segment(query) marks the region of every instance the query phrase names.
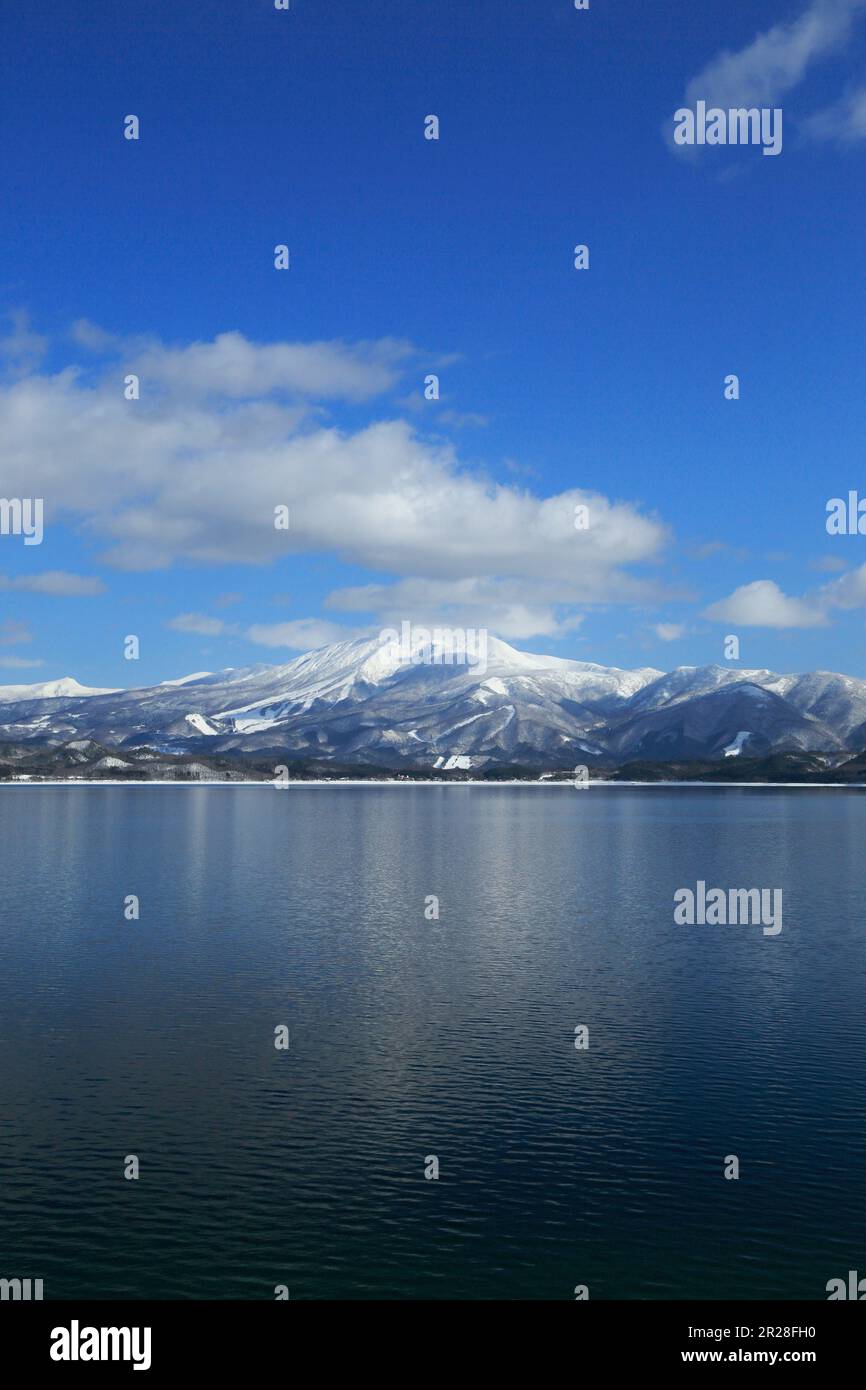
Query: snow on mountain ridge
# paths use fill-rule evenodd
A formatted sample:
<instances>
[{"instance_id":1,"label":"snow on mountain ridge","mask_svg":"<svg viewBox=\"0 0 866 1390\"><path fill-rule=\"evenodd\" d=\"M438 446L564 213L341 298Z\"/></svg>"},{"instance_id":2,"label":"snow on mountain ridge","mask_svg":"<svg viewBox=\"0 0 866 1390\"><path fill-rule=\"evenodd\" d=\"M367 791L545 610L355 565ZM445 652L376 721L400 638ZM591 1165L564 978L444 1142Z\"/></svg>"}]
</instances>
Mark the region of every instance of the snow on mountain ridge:
<instances>
[{"instance_id":1,"label":"snow on mountain ridge","mask_svg":"<svg viewBox=\"0 0 866 1390\"><path fill-rule=\"evenodd\" d=\"M493 677L507 686L500 694L508 694L508 680L559 677L572 689L591 690L596 694L615 694L625 698L662 674L652 667L629 671L565 658L521 652L497 638L487 637L486 650L470 650L470 656L481 656L483 660L462 662L445 659L429 661L404 660L397 647L376 639L354 639L308 653L279 668L273 668L272 688L265 697L222 711L225 719L247 716L257 709L263 717L276 718L281 705L298 713L321 700L367 699L374 691L396 682L427 686L447 678L450 688L489 682ZM424 642L413 642L410 650L417 655Z\"/></svg>"},{"instance_id":2,"label":"snow on mountain ridge","mask_svg":"<svg viewBox=\"0 0 866 1390\"><path fill-rule=\"evenodd\" d=\"M64 677L56 680L26 685L16 685L0 686L0 702L9 702L45 699L86 697L118 693L118 688L92 688L81 685L74 677Z\"/></svg>"},{"instance_id":3,"label":"snow on mountain ridge","mask_svg":"<svg viewBox=\"0 0 866 1390\"><path fill-rule=\"evenodd\" d=\"M201 671L179 678L164 681L159 684L165 687L178 687L197 682L210 677L215 673L205 671Z\"/></svg>"},{"instance_id":4,"label":"snow on mountain ridge","mask_svg":"<svg viewBox=\"0 0 866 1390\"><path fill-rule=\"evenodd\" d=\"M495 637L468 653L483 658L478 663L419 661L423 637L404 654L378 637L352 638L296 657L286 663L195 674L137 690L91 691L68 679L31 686L0 688L0 739L50 741L89 738L111 748L153 746L178 751L252 752L279 749L283 756L361 763L433 765L438 757L470 757L476 769L496 762L572 766L593 757L606 759L723 757L732 746L749 757L777 749L866 749L866 681L822 671L795 675L723 666L679 667L667 674L652 667L627 670L572 659L522 652Z\"/></svg>"}]
</instances>

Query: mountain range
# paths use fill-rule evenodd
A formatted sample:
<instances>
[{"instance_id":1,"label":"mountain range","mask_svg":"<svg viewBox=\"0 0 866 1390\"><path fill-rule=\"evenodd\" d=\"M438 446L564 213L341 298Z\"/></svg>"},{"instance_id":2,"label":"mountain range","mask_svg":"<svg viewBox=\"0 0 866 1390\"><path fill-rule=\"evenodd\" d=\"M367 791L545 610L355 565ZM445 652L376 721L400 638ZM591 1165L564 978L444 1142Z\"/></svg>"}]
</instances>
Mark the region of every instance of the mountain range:
<instances>
[{"instance_id":1,"label":"mountain range","mask_svg":"<svg viewBox=\"0 0 866 1390\"><path fill-rule=\"evenodd\" d=\"M491 636L484 666L413 661L374 637L344 641L303 655L285 664L202 672L149 687L111 690L86 688L70 678L34 685L0 687L0 744L29 750L58 748L88 741L110 750L150 749L169 755L244 756L397 770L454 767L483 771L505 766L556 770L579 766L618 766L635 760L674 761L759 758L778 753L817 753L833 767L866 747L866 681L829 672L795 675L719 666L624 670L575 660L525 653Z\"/></svg>"}]
</instances>

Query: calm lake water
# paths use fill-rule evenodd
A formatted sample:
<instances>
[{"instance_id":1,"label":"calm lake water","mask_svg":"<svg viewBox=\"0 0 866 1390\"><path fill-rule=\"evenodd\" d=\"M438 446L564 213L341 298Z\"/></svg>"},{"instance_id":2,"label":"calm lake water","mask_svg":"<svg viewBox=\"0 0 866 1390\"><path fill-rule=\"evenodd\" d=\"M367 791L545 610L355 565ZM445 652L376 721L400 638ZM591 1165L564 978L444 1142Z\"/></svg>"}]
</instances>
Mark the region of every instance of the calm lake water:
<instances>
[{"instance_id":1,"label":"calm lake water","mask_svg":"<svg viewBox=\"0 0 866 1390\"><path fill-rule=\"evenodd\" d=\"M44 1278L46 1298L271 1298L282 1283L294 1298L568 1298L584 1283L593 1298L826 1298L826 1280L866 1266L866 796L847 790L401 787L2 788L0 806L0 1276ZM783 932L770 938L757 926L674 926L674 892L701 879L709 886L783 888ZM140 897L140 921L124 920L124 898ZM124 1180L124 1157L138 1155L140 1179ZM289 1051L275 1050L274 1028L289 1026ZM589 1026L589 1050L575 1050L575 1026ZM740 1179L724 1179L726 1155L739 1157ZM438 1156L440 1179L424 1179L426 1156ZM425 899L436 894L440 920L425 920Z\"/></svg>"}]
</instances>

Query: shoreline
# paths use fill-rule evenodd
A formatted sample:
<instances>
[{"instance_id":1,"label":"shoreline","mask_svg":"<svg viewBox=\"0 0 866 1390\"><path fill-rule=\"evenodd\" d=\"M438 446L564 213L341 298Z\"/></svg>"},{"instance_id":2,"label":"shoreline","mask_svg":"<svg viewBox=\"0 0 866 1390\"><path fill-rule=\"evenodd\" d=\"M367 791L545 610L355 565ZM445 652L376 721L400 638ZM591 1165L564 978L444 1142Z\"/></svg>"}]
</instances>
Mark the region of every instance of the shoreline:
<instances>
[{"instance_id":1,"label":"shoreline","mask_svg":"<svg viewBox=\"0 0 866 1390\"><path fill-rule=\"evenodd\" d=\"M9 789L54 787L111 788L172 788L189 789L199 787L252 788L267 788L284 791L294 788L330 789L343 787L408 788L418 787L477 788L515 788L584 790L621 787L634 788L715 788L726 790L749 788L762 788L806 790L858 790L866 788L866 782L728 782L691 780L615 781L601 780L584 784L579 788L571 781L480 780L453 781L390 779L297 779L279 787L269 780L228 781L224 779L183 780L179 779L137 781L118 779L91 780L72 778L8 781L0 781L0 790Z\"/></svg>"}]
</instances>

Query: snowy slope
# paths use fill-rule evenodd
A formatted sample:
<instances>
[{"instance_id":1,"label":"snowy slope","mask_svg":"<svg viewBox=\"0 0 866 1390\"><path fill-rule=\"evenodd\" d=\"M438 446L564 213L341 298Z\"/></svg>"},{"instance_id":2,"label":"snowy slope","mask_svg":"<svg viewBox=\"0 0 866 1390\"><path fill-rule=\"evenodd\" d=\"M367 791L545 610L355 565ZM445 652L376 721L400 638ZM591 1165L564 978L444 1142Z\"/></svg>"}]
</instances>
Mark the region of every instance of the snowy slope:
<instances>
[{"instance_id":1,"label":"snowy slope","mask_svg":"<svg viewBox=\"0 0 866 1390\"><path fill-rule=\"evenodd\" d=\"M585 662L523 652L489 637L485 667L445 662L414 664L374 637L336 643L280 665L202 672L147 688L91 692L72 679L0 689L0 741L57 743L90 738L104 747L151 746L174 751L249 752L392 766L435 766L438 759L470 757L472 767L511 763L570 767L592 759L724 757L733 744L740 757L787 749L837 752L866 749L866 682L832 673L796 675L721 667L622 670Z\"/></svg>"},{"instance_id":2,"label":"snowy slope","mask_svg":"<svg viewBox=\"0 0 866 1390\"><path fill-rule=\"evenodd\" d=\"M20 700L51 699L66 697L75 697L99 695L115 693L112 689L89 688L81 685L74 678L66 677L57 680L27 685L14 685L0 686L0 702L5 703Z\"/></svg>"}]
</instances>

